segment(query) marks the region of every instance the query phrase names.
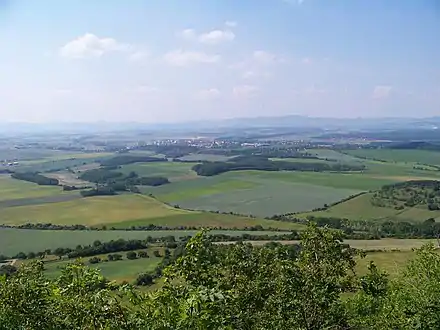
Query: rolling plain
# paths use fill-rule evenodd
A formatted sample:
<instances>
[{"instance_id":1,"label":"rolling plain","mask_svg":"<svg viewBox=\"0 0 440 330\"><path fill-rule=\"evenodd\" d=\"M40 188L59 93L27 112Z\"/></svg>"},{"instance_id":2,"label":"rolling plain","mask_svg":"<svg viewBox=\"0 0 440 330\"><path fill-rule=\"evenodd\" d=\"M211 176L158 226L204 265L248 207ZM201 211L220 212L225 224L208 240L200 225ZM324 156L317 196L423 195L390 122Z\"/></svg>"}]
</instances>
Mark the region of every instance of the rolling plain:
<instances>
[{"instance_id":1,"label":"rolling plain","mask_svg":"<svg viewBox=\"0 0 440 330\"><path fill-rule=\"evenodd\" d=\"M192 169L196 161L227 161L230 157L214 155L192 154L180 158L181 161L155 162L139 162L120 166L118 170L125 175L135 172L138 176L160 176L168 178L170 183L158 186L138 186L140 194L124 193L113 196L98 196L83 198L77 190L65 191L59 186L44 186L11 178L9 174L0 174L0 225L15 226L31 223L49 223L57 225L79 225L101 227L108 230L49 230L0 228L0 254L10 255L54 249L61 246L73 248L78 245L121 239L141 239L171 235L177 238L194 234L200 227L222 228L212 233L240 236L244 234L260 235L277 235L280 231L301 230L305 227L302 223L268 220L276 214L290 214L305 221L310 217L330 217L368 221L423 221L429 218L440 219L440 211L431 211L418 206L397 210L392 207L381 207L370 204L373 194L384 186L412 180L440 180L440 171L436 168L440 163L440 152L420 150L356 150L308 149L308 153L320 159L272 158L276 160L296 162L320 162L326 164L352 164L365 166L363 170L350 172L328 171L322 172L249 170L233 171L212 176L199 176ZM38 154L25 155L16 170L25 172L32 170L60 180L60 184L87 184L93 187L96 183L84 181L78 178L82 173L99 167L102 160L113 158L115 154L107 152L79 153L52 153L46 150ZM382 251L369 253L359 264L360 273L366 268L367 261L373 259L390 272L412 256L411 250L431 240L382 240L349 241L353 247ZM161 258L152 258L103 263L92 267L99 267L107 277L120 281L133 279L135 273L156 268ZM53 260L47 267L48 274L58 274L61 266L68 262ZM172 230L125 230L130 228L150 225L166 227ZM249 231L252 226L261 229ZM196 229L183 230L179 227Z\"/></svg>"}]
</instances>

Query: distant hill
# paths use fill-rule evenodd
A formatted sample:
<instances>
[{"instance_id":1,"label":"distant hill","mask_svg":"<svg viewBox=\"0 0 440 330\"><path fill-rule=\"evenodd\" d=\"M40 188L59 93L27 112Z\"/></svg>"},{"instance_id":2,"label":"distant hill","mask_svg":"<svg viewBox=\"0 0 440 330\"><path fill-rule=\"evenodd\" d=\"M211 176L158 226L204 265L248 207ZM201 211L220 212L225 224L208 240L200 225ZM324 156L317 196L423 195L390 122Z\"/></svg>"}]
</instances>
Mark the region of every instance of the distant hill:
<instances>
[{"instance_id":1,"label":"distant hill","mask_svg":"<svg viewBox=\"0 0 440 330\"><path fill-rule=\"evenodd\" d=\"M410 128L429 129L440 128L440 117L422 118L353 118L310 117L295 115L287 116L274 116L260 117L238 118L215 120L192 121L177 123L153 123L131 122L93 122L83 123L79 122L75 123L0 123L0 131L4 133L6 132L25 133L35 133L59 131L68 132L82 132L93 131L97 132L142 130L145 131L165 131L169 130L188 131L201 131L199 130L215 131L238 128L273 128L278 127L283 128L316 128L333 130L337 129L344 130L399 129Z\"/></svg>"}]
</instances>

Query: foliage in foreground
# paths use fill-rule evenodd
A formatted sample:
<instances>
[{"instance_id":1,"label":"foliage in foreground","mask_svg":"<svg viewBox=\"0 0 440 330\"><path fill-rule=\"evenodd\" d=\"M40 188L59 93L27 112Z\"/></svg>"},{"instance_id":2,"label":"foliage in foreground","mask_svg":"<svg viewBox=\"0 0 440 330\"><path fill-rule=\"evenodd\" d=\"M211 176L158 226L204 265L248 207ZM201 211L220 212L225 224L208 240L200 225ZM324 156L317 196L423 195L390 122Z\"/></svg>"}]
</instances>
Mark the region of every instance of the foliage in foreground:
<instances>
[{"instance_id":1,"label":"foliage in foreground","mask_svg":"<svg viewBox=\"0 0 440 330\"><path fill-rule=\"evenodd\" d=\"M0 279L0 329L6 329L305 329L438 329L440 324L440 257L432 246L427 246L419 250L416 257L397 278L391 279L371 263L369 273L362 277L354 276L355 251L341 243L341 233L319 228L311 225L303 234L301 246L284 246L272 243L264 247L254 247L244 244L225 246L213 244L205 233L199 233L188 242L185 253L163 272L164 286L154 293L144 293L129 286L117 286L109 282L97 271L77 263L69 264L56 281L49 281L43 274L43 263L36 263L22 268L16 273Z\"/></svg>"}]
</instances>

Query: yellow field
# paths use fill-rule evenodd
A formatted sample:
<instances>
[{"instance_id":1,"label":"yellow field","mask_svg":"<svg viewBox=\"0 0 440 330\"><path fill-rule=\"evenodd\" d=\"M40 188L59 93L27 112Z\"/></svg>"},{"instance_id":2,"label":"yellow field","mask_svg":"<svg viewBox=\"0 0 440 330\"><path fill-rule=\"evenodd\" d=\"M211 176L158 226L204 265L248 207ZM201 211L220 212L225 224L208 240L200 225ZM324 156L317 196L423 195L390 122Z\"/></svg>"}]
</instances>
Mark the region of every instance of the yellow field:
<instances>
[{"instance_id":1,"label":"yellow field","mask_svg":"<svg viewBox=\"0 0 440 330\"><path fill-rule=\"evenodd\" d=\"M190 211L174 209L153 199L139 195L119 195L117 196L102 196L79 199L65 202L13 207L3 209L0 216L0 222L7 224L22 224L28 222L35 222L61 224L83 224L92 225L110 223L115 223L129 220L153 218L163 217L188 213Z\"/></svg>"}]
</instances>

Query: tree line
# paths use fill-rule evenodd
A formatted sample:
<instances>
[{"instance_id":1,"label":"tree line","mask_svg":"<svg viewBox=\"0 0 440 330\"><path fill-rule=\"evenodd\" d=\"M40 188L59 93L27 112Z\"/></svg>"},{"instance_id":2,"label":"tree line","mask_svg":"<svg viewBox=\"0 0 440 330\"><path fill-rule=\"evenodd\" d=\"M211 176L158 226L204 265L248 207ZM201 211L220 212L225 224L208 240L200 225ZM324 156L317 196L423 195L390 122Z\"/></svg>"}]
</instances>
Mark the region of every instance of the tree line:
<instances>
[{"instance_id":1,"label":"tree line","mask_svg":"<svg viewBox=\"0 0 440 330\"><path fill-rule=\"evenodd\" d=\"M39 185L55 185L55 186L59 185L59 180L54 178L50 178L45 176L38 173L28 172L16 172L11 174L11 177L15 179L31 182L36 183Z\"/></svg>"},{"instance_id":2,"label":"tree line","mask_svg":"<svg viewBox=\"0 0 440 330\"><path fill-rule=\"evenodd\" d=\"M107 242L95 241L91 244L87 245L78 245L74 248L66 247L60 247L53 249L46 249L45 251L33 252L19 252L11 258L0 254L0 260L17 259L32 259L52 254L61 258L65 256L71 259L94 256L104 254L144 249L148 248L149 244L156 243L162 243L165 247L175 249L180 243L184 243L190 240L192 236L188 235L180 236L177 241L175 235L166 235L168 236L158 237L147 236L145 240L135 239L126 239L111 240ZM256 235L248 233L244 233L240 235L214 234L210 233L209 236L213 242L228 242L251 241L285 241L298 240L300 237L299 232L293 231L288 233L275 235L260 234Z\"/></svg>"},{"instance_id":3,"label":"tree line","mask_svg":"<svg viewBox=\"0 0 440 330\"><path fill-rule=\"evenodd\" d=\"M224 246L214 245L207 235L200 233L190 240L181 255L160 270L165 285L153 293L140 291L130 285L117 286L103 277L98 270L76 263L69 264L56 279L50 281L44 274L44 265L40 262L23 265L13 274L0 280L0 323L5 330L20 329L127 329L177 329L221 330L244 329L380 329L389 330L440 329L438 310L440 291L440 256L431 245L424 246L392 279L372 262L363 276L356 273L356 263L361 254L341 243L342 238L339 232L310 226L302 235L300 247L295 248L274 244L258 247L243 243Z\"/></svg>"},{"instance_id":4,"label":"tree line","mask_svg":"<svg viewBox=\"0 0 440 330\"><path fill-rule=\"evenodd\" d=\"M230 171L249 170L276 171L311 171L315 172L330 171L335 171L339 172L344 171L359 171L365 169L365 165L357 165L337 163L331 164L323 162L301 162L279 161L272 161L264 156L238 156L226 162L204 162L191 167L199 176L212 176Z\"/></svg>"},{"instance_id":5,"label":"tree line","mask_svg":"<svg viewBox=\"0 0 440 330\"><path fill-rule=\"evenodd\" d=\"M126 175L124 173L111 170L107 167L94 169L82 173L79 178L96 184L96 188L89 190L82 190L80 194L84 197L103 195L115 195L119 192L129 191L135 193L140 193L137 185L158 186L170 183L168 178L160 176L140 177L137 173L133 171Z\"/></svg>"},{"instance_id":6,"label":"tree line","mask_svg":"<svg viewBox=\"0 0 440 330\"><path fill-rule=\"evenodd\" d=\"M168 160L167 158L163 158L147 156L137 155L123 154L110 158L101 160L100 163L103 166L115 166L126 165L135 163L152 162L167 162Z\"/></svg>"}]
</instances>

